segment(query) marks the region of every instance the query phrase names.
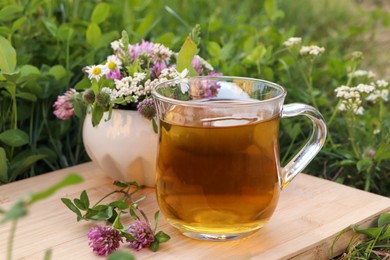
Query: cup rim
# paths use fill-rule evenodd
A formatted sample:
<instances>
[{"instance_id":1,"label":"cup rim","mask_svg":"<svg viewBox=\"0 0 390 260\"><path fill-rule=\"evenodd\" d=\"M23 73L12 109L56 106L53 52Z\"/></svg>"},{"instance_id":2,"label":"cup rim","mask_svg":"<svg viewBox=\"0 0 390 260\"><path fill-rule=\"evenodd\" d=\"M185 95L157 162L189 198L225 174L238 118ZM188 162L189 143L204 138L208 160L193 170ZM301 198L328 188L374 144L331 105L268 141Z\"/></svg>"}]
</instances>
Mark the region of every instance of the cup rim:
<instances>
[{"instance_id":1,"label":"cup rim","mask_svg":"<svg viewBox=\"0 0 390 260\"><path fill-rule=\"evenodd\" d=\"M162 82L153 87L151 91L152 96L157 99L166 102L173 104L182 106L199 107L237 107L259 105L269 103L282 98L283 99L287 94L286 89L278 84L273 82L261 79L247 77L235 76L192 76L187 78L174 79ZM217 102L206 102L198 100L187 100L187 101L175 99L164 96L157 92L160 87L167 84L176 83L180 82L184 80L195 80L193 79L210 80L245 80L255 82L260 82L267 85L272 87L280 91L280 93L274 97L263 100L254 100L250 102L219 103Z\"/></svg>"}]
</instances>

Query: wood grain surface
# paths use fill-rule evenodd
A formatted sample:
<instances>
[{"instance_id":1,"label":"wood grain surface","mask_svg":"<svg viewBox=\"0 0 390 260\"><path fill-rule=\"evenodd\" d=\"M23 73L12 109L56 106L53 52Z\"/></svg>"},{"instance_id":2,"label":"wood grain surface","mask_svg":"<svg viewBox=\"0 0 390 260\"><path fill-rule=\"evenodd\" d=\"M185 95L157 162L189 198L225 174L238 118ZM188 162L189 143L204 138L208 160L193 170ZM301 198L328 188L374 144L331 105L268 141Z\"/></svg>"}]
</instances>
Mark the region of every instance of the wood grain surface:
<instances>
[{"instance_id":1,"label":"wood grain surface","mask_svg":"<svg viewBox=\"0 0 390 260\"><path fill-rule=\"evenodd\" d=\"M119 250L130 252L138 259L286 259L328 259L330 246L340 231L354 224L369 226L381 214L390 211L390 199L362 191L301 173L282 193L276 211L267 225L258 232L244 239L226 242L209 242L193 240L182 235L167 223L160 213L159 230L163 230L171 236L171 240L161 245L160 250L155 253L147 249L136 252L124 244ZM49 248L53 250L53 259L105 259L95 255L88 246L87 232L96 222L76 222L76 216L59 199L63 197L77 198L83 189L87 190L91 201L95 201L113 189L112 180L99 170L95 164L87 163L1 186L0 187L0 207L8 209L17 198L30 191L39 191L60 180L69 173L78 173L84 177L83 183L67 187L59 191L53 196L32 206L27 216L18 222L14 246L14 259L43 259L45 250ZM146 199L140 205L151 219L158 208L153 188L146 188L136 193L140 196L147 195ZM0 259L4 259L10 227L10 223L0 226ZM335 254L339 254L346 246L352 233L347 231L335 245Z\"/></svg>"}]
</instances>

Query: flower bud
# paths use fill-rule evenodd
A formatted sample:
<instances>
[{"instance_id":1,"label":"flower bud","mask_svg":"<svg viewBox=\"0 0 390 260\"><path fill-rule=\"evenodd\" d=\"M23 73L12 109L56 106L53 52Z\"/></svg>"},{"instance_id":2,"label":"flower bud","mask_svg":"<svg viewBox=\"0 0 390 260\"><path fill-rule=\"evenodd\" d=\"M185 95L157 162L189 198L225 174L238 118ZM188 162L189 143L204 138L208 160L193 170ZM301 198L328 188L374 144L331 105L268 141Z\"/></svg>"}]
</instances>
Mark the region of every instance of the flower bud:
<instances>
[{"instance_id":1,"label":"flower bud","mask_svg":"<svg viewBox=\"0 0 390 260\"><path fill-rule=\"evenodd\" d=\"M149 98L150 99L146 99L139 103L137 107L139 113L143 116L148 119L152 119L156 114L156 112L154 104L155 104L153 99Z\"/></svg>"},{"instance_id":2,"label":"flower bud","mask_svg":"<svg viewBox=\"0 0 390 260\"><path fill-rule=\"evenodd\" d=\"M108 107L110 103L110 96L109 94L105 92L99 91L96 96L96 101L97 105L101 106L102 107Z\"/></svg>"},{"instance_id":3,"label":"flower bud","mask_svg":"<svg viewBox=\"0 0 390 260\"><path fill-rule=\"evenodd\" d=\"M90 89L85 90L83 94L83 100L88 104L93 104L93 103L95 100L95 95L93 90L91 89L93 88L88 88Z\"/></svg>"}]
</instances>

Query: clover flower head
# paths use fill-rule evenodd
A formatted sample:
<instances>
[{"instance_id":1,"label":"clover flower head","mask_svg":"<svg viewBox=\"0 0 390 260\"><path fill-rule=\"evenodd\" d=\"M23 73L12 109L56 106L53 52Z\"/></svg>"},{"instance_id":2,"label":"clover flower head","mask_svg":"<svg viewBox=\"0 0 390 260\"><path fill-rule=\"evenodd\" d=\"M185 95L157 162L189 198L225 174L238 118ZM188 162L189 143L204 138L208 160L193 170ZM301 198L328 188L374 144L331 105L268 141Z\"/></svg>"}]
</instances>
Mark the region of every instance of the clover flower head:
<instances>
[{"instance_id":1,"label":"clover flower head","mask_svg":"<svg viewBox=\"0 0 390 260\"><path fill-rule=\"evenodd\" d=\"M92 88L88 88L90 89L85 90L82 97L83 97L83 100L88 104L93 104L95 100L95 96L94 92Z\"/></svg>"},{"instance_id":2,"label":"clover flower head","mask_svg":"<svg viewBox=\"0 0 390 260\"><path fill-rule=\"evenodd\" d=\"M284 45L284 46L288 48L292 48L292 47L297 45L301 43L302 41L303 40L299 37L292 37L290 38L282 44Z\"/></svg>"},{"instance_id":3,"label":"clover flower head","mask_svg":"<svg viewBox=\"0 0 390 260\"><path fill-rule=\"evenodd\" d=\"M104 227L100 225L99 226L91 228L87 235L89 239L89 245L93 250L95 252L99 255L102 256L107 256L114 251L120 246L120 242L122 242L122 239L118 230L115 229L107 226Z\"/></svg>"},{"instance_id":4,"label":"clover flower head","mask_svg":"<svg viewBox=\"0 0 390 260\"><path fill-rule=\"evenodd\" d=\"M192 61L192 65L198 74L203 75L205 70L209 71L213 71L214 69L208 62L199 56L197 55L195 55Z\"/></svg>"},{"instance_id":5,"label":"clover flower head","mask_svg":"<svg viewBox=\"0 0 390 260\"><path fill-rule=\"evenodd\" d=\"M58 97L56 102L52 105L55 109L53 113L56 117L62 120L66 120L68 119L75 114L74 111L73 105L71 101L71 100L73 96L74 95L78 93L75 89L71 88L62 95Z\"/></svg>"},{"instance_id":6,"label":"clover flower head","mask_svg":"<svg viewBox=\"0 0 390 260\"><path fill-rule=\"evenodd\" d=\"M87 66L85 71L88 73L88 77L90 80L95 79L97 80L95 81L99 81L102 76L106 75L109 71L110 70L106 67L108 66L100 65L93 65L91 66Z\"/></svg>"},{"instance_id":7,"label":"clover flower head","mask_svg":"<svg viewBox=\"0 0 390 260\"><path fill-rule=\"evenodd\" d=\"M148 119L152 119L156 114L155 105L154 99L150 98L146 99L145 99L138 104L137 107L137 111L146 118Z\"/></svg>"},{"instance_id":8,"label":"clover flower head","mask_svg":"<svg viewBox=\"0 0 390 260\"><path fill-rule=\"evenodd\" d=\"M136 220L134 224L130 225L128 229L128 233L133 236L135 240L133 241L127 240L132 248L138 251L142 249L142 248L149 247L151 243L155 241L155 236L154 238L153 232L149 225L148 226L145 222L138 220Z\"/></svg>"},{"instance_id":9,"label":"clover flower head","mask_svg":"<svg viewBox=\"0 0 390 260\"><path fill-rule=\"evenodd\" d=\"M106 78L109 78L115 80L115 79L119 80L123 78L122 74L121 73L119 68L114 69L116 70L110 70L109 73L106 74Z\"/></svg>"},{"instance_id":10,"label":"clover flower head","mask_svg":"<svg viewBox=\"0 0 390 260\"><path fill-rule=\"evenodd\" d=\"M325 48L324 47L320 47L315 45L312 45L308 46L302 46L300 50L300 54L303 56L317 57L318 56L325 52Z\"/></svg>"}]
</instances>

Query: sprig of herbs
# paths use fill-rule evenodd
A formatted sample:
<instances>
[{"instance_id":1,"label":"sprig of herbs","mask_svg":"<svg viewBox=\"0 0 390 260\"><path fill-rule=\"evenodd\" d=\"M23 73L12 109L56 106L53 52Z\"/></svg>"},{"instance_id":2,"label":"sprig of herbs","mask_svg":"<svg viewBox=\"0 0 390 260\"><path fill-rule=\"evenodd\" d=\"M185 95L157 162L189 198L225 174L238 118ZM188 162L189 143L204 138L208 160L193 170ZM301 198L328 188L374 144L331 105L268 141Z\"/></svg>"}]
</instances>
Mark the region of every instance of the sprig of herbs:
<instances>
[{"instance_id":1,"label":"sprig of herbs","mask_svg":"<svg viewBox=\"0 0 390 260\"><path fill-rule=\"evenodd\" d=\"M341 260L346 259L390 259L390 213L386 213L381 215L378 219L376 227L365 228L361 228L357 226L353 227L354 234L344 252L339 256L333 259ZM333 248L337 241L349 228L340 233L336 238L331 248L331 255L333 255ZM362 240L362 234L365 237Z\"/></svg>"},{"instance_id":2,"label":"sprig of herbs","mask_svg":"<svg viewBox=\"0 0 390 260\"><path fill-rule=\"evenodd\" d=\"M77 216L77 221L83 220L102 221L106 221L111 229L119 236L118 240L130 242L130 246L137 250L148 246L154 252L158 251L160 243L167 242L171 237L162 231L157 231L159 212L158 210L154 215L154 226L152 229L152 225L144 211L138 205L144 200L145 196L134 201L133 195L143 187L134 182L129 182L115 181L113 184L118 188L105 195L95 203L91 205L89 197L85 189L80 195L80 197L72 200L67 198L61 198L62 202ZM137 234L131 231L138 228L144 230L143 227L146 228L147 235L153 237L149 244L137 238ZM121 217L127 214L132 218L136 222L127 226L122 223ZM115 195L121 195L120 198L106 203L102 202ZM111 252L103 252L108 254L117 249L116 246Z\"/></svg>"},{"instance_id":3,"label":"sprig of herbs","mask_svg":"<svg viewBox=\"0 0 390 260\"><path fill-rule=\"evenodd\" d=\"M59 182L49 187L42 191L38 192L31 193L20 198L7 210L0 208L0 215L4 215L3 216L0 221L0 225L11 221L11 228L10 230L7 248L7 254L6 259L11 260L12 258L13 244L18 221L19 219L27 216L29 207L33 204L39 201L46 199L51 196L60 189L70 185L81 183L83 180L83 178L77 174L71 173ZM51 259L51 249L48 249L45 254L45 259Z\"/></svg>"}]
</instances>

